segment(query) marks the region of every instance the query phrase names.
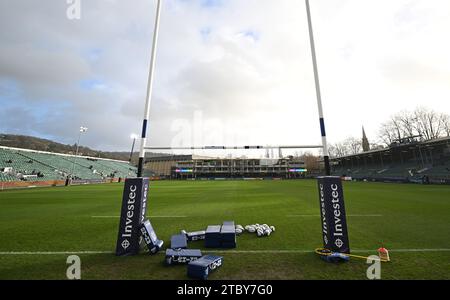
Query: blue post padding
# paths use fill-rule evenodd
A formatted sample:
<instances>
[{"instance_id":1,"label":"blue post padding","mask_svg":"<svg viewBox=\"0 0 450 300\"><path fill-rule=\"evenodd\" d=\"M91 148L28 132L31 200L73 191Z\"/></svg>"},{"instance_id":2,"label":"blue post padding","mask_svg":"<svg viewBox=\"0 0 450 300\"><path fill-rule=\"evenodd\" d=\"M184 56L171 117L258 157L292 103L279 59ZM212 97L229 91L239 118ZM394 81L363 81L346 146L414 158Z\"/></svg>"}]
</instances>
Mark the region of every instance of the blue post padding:
<instances>
[{"instance_id":1,"label":"blue post padding","mask_svg":"<svg viewBox=\"0 0 450 300\"><path fill-rule=\"evenodd\" d=\"M147 120L145 118L143 121L142 133L141 137L144 138L146 137L147 124Z\"/></svg>"},{"instance_id":2,"label":"blue post padding","mask_svg":"<svg viewBox=\"0 0 450 300\"><path fill-rule=\"evenodd\" d=\"M321 132L322 137L325 137L326 135L325 127L324 118L320 118L320 122Z\"/></svg>"}]
</instances>

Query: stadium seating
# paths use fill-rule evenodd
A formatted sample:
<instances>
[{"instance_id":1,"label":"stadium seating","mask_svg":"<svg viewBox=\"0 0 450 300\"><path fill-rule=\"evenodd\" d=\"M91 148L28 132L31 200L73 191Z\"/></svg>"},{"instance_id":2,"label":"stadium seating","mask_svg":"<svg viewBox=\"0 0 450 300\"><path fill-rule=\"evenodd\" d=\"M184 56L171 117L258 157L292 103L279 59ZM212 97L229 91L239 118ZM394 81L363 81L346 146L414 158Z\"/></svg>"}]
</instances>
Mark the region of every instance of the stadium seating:
<instances>
[{"instance_id":1,"label":"stadium seating","mask_svg":"<svg viewBox=\"0 0 450 300\"><path fill-rule=\"evenodd\" d=\"M450 179L450 163L448 164L419 166L411 164L392 164L384 167L368 166L365 168L346 168L338 167L334 168L333 173L334 175L347 176L357 179L379 179L381 180L386 179L412 181L421 181L423 176L427 176L433 179Z\"/></svg>"},{"instance_id":2,"label":"stadium seating","mask_svg":"<svg viewBox=\"0 0 450 300\"><path fill-rule=\"evenodd\" d=\"M61 177L55 171L55 170L46 165L22 155L17 151L13 151L5 149L1 149L0 154L0 170L8 167L12 168L12 172L3 175L7 175L7 178L13 178L16 180L23 177L23 175L37 175L38 180L45 180L60 179ZM4 180L7 181L12 181L10 180Z\"/></svg>"},{"instance_id":3,"label":"stadium seating","mask_svg":"<svg viewBox=\"0 0 450 300\"><path fill-rule=\"evenodd\" d=\"M22 150L18 149L0 148L0 182L26 180L23 175L33 175L32 180L42 181L51 180L63 180L73 172L76 179L91 180L96 180L108 178L119 178L132 177L136 176L136 168L132 166L127 162L83 157L78 157L66 155Z\"/></svg>"}]
</instances>

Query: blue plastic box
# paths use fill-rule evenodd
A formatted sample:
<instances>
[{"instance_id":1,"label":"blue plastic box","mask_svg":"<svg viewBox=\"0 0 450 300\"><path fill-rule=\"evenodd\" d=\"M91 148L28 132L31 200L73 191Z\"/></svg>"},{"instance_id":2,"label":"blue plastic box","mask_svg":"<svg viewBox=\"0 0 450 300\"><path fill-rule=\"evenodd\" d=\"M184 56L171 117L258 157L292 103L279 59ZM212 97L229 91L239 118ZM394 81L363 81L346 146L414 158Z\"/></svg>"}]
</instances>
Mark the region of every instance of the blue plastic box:
<instances>
[{"instance_id":1,"label":"blue plastic box","mask_svg":"<svg viewBox=\"0 0 450 300\"><path fill-rule=\"evenodd\" d=\"M180 264L185 264L198 259L202 257L202 255L201 250L195 249L181 249L177 250L171 249L166 249L165 261L167 265Z\"/></svg>"},{"instance_id":2,"label":"blue plastic box","mask_svg":"<svg viewBox=\"0 0 450 300\"><path fill-rule=\"evenodd\" d=\"M186 233L187 240L190 241L204 240L206 232L204 231L198 231L194 232L190 232Z\"/></svg>"},{"instance_id":3,"label":"blue plastic box","mask_svg":"<svg viewBox=\"0 0 450 300\"><path fill-rule=\"evenodd\" d=\"M183 234L179 234L177 235L173 235L171 238L171 248L174 249L183 249L187 248L187 239L185 235Z\"/></svg>"},{"instance_id":4,"label":"blue plastic box","mask_svg":"<svg viewBox=\"0 0 450 300\"><path fill-rule=\"evenodd\" d=\"M153 254L157 253L162 247L164 242L163 241L158 239L154 230L149 220L147 220L141 225L140 230L140 232L143 238L143 240L147 247L150 253Z\"/></svg>"},{"instance_id":5,"label":"blue plastic box","mask_svg":"<svg viewBox=\"0 0 450 300\"><path fill-rule=\"evenodd\" d=\"M210 225L209 227L208 225L205 235L205 247L210 248L220 248L221 246L221 226L219 225Z\"/></svg>"},{"instance_id":6,"label":"blue plastic box","mask_svg":"<svg viewBox=\"0 0 450 300\"><path fill-rule=\"evenodd\" d=\"M187 273L188 277L193 278L206 280L211 272L222 266L223 262L223 256L207 255L190 262L188 265Z\"/></svg>"},{"instance_id":7,"label":"blue plastic box","mask_svg":"<svg viewBox=\"0 0 450 300\"><path fill-rule=\"evenodd\" d=\"M233 225L223 225L221 228L221 247L224 248L236 248L236 237L235 226Z\"/></svg>"}]
</instances>

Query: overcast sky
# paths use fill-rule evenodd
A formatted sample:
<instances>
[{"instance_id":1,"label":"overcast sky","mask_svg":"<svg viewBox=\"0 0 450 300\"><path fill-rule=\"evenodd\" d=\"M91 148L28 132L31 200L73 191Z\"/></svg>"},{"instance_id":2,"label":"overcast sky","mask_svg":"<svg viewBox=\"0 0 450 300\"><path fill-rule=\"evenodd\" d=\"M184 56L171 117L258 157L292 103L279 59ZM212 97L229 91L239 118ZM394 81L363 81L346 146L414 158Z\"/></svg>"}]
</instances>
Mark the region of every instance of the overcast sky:
<instances>
[{"instance_id":1,"label":"overcast sky","mask_svg":"<svg viewBox=\"0 0 450 300\"><path fill-rule=\"evenodd\" d=\"M174 145L319 144L320 136L304 1L297 0L163 0L162 14L149 131L151 145ZM130 150L130 133L140 133L145 97L156 4L156 0L81 0L81 19L69 20L66 11L69 5L66 0L1 0L0 8L0 132L33 135L72 144L76 141L79 125L87 126L89 130L82 138L82 144L101 150ZM450 114L450 1L444 0L310 0L314 26L324 109L329 141L336 142L350 136L360 137L363 124L370 140L376 141L379 124L398 111L423 106Z\"/></svg>"}]
</instances>

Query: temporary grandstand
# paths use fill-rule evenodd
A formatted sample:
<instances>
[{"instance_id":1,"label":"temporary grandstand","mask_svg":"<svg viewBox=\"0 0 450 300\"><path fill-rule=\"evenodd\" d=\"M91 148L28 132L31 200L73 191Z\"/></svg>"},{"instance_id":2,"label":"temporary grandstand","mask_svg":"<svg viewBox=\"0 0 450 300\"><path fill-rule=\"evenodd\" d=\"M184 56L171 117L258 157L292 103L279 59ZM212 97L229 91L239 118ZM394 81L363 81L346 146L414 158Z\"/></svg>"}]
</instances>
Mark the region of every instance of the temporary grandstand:
<instances>
[{"instance_id":1,"label":"temporary grandstand","mask_svg":"<svg viewBox=\"0 0 450 300\"><path fill-rule=\"evenodd\" d=\"M14 148L0 146L0 182L29 182L40 183L47 182L53 186L55 181L64 181L70 178L76 182L90 182L124 178L136 176L136 168L130 165L128 162L115 160L90 157L38 151L26 149Z\"/></svg>"},{"instance_id":2,"label":"temporary grandstand","mask_svg":"<svg viewBox=\"0 0 450 300\"><path fill-rule=\"evenodd\" d=\"M441 183L450 184L450 137L421 142L415 140L399 143L393 143L389 148L369 151L354 155L350 155L332 159L332 166L333 174L358 180L379 181L433 183Z\"/></svg>"}]
</instances>

